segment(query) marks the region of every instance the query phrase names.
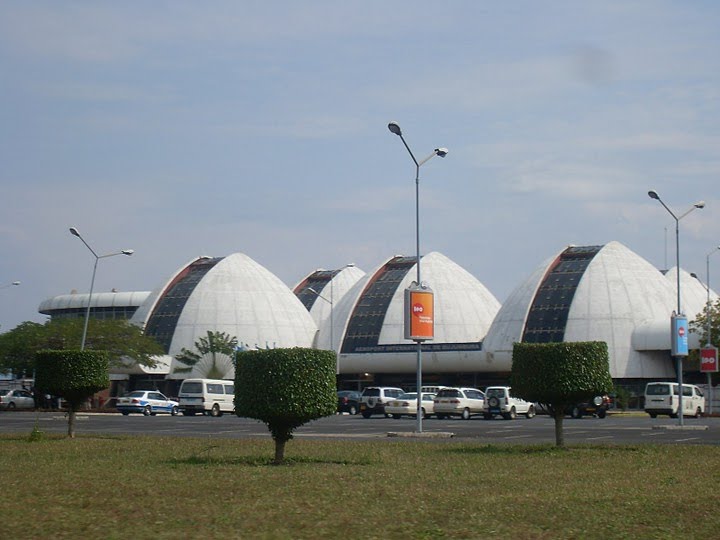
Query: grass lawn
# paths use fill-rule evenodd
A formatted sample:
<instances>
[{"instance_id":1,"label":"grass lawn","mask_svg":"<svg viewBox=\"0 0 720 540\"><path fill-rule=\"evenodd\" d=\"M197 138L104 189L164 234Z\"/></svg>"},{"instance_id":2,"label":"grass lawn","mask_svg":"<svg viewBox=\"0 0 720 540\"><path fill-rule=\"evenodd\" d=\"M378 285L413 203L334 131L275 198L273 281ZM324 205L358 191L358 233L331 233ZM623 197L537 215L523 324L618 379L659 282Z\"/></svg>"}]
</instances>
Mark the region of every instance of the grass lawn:
<instances>
[{"instance_id":1,"label":"grass lawn","mask_svg":"<svg viewBox=\"0 0 720 540\"><path fill-rule=\"evenodd\" d=\"M533 539L578 538L718 538L720 518L712 493L720 478L720 448L709 446L570 446L566 451L547 446L512 446L412 440L390 441L291 440L286 447L287 466L270 466L275 446L270 439L248 440L81 436L73 440L45 435L31 442L28 435L0 435L0 471L3 496L0 500L0 530L4 538L97 538L150 539L175 538L339 538L343 539L492 538Z\"/></svg>"}]
</instances>

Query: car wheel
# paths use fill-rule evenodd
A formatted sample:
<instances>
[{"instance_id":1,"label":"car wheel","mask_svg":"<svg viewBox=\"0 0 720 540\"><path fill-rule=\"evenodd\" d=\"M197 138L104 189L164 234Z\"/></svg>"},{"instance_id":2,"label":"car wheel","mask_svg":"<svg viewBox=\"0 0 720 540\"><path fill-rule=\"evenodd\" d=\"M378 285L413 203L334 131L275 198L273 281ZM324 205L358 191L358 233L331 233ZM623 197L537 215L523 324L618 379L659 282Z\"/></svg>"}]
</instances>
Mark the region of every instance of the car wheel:
<instances>
[{"instance_id":1,"label":"car wheel","mask_svg":"<svg viewBox=\"0 0 720 540\"><path fill-rule=\"evenodd\" d=\"M489 413L484 413L483 416L484 419L487 420L491 420L493 417L493 415Z\"/></svg>"},{"instance_id":2,"label":"car wheel","mask_svg":"<svg viewBox=\"0 0 720 540\"><path fill-rule=\"evenodd\" d=\"M220 410L219 406L217 403L212 406L210 413L210 416L214 417L218 417L222 414Z\"/></svg>"},{"instance_id":3,"label":"car wheel","mask_svg":"<svg viewBox=\"0 0 720 540\"><path fill-rule=\"evenodd\" d=\"M122 411L122 415L127 416L129 415L129 412L127 411Z\"/></svg>"},{"instance_id":4,"label":"car wheel","mask_svg":"<svg viewBox=\"0 0 720 540\"><path fill-rule=\"evenodd\" d=\"M700 408L701 407L698 407L695 414L695 418L698 418L702 416L702 412Z\"/></svg>"},{"instance_id":5,"label":"car wheel","mask_svg":"<svg viewBox=\"0 0 720 540\"><path fill-rule=\"evenodd\" d=\"M356 415L358 411L357 412L357 407L353 405L351 405L348 411L350 415Z\"/></svg>"},{"instance_id":6,"label":"car wheel","mask_svg":"<svg viewBox=\"0 0 720 540\"><path fill-rule=\"evenodd\" d=\"M678 414L676 413L672 414L670 414L669 417L674 419L678 418Z\"/></svg>"},{"instance_id":7,"label":"car wheel","mask_svg":"<svg viewBox=\"0 0 720 540\"><path fill-rule=\"evenodd\" d=\"M607 411L604 409L602 409L597 412L597 414L598 418L602 419L606 417Z\"/></svg>"},{"instance_id":8,"label":"car wheel","mask_svg":"<svg viewBox=\"0 0 720 540\"><path fill-rule=\"evenodd\" d=\"M393 419L400 419L401 417L401 415L399 414L394 414L392 415L391 415Z\"/></svg>"},{"instance_id":9,"label":"car wheel","mask_svg":"<svg viewBox=\"0 0 720 540\"><path fill-rule=\"evenodd\" d=\"M143 414L144 416L148 416L152 414L152 410L150 405L146 405L144 409L143 410Z\"/></svg>"},{"instance_id":10,"label":"car wheel","mask_svg":"<svg viewBox=\"0 0 720 540\"><path fill-rule=\"evenodd\" d=\"M577 419L583 418L582 417L582 412L580 408L576 406L572 409L571 413L571 417Z\"/></svg>"},{"instance_id":11,"label":"car wheel","mask_svg":"<svg viewBox=\"0 0 720 540\"><path fill-rule=\"evenodd\" d=\"M461 418L464 420L468 420L470 417L470 410L467 408L466 408L462 411Z\"/></svg>"},{"instance_id":12,"label":"car wheel","mask_svg":"<svg viewBox=\"0 0 720 540\"><path fill-rule=\"evenodd\" d=\"M655 413L648 413L651 418L655 419L657 416L657 414Z\"/></svg>"},{"instance_id":13,"label":"car wheel","mask_svg":"<svg viewBox=\"0 0 720 540\"><path fill-rule=\"evenodd\" d=\"M195 412L193 411L182 411L183 416L194 416L195 414Z\"/></svg>"},{"instance_id":14,"label":"car wheel","mask_svg":"<svg viewBox=\"0 0 720 540\"><path fill-rule=\"evenodd\" d=\"M171 410L171 415L173 416L177 416L179 413L179 409L177 406L173 406Z\"/></svg>"},{"instance_id":15,"label":"car wheel","mask_svg":"<svg viewBox=\"0 0 720 540\"><path fill-rule=\"evenodd\" d=\"M534 417L535 415L535 410L533 406L530 406L526 414L526 418L530 419Z\"/></svg>"},{"instance_id":16,"label":"car wheel","mask_svg":"<svg viewBox=\"0 0 720 540\"><path fill-rule=\"evenodd\" d=\"M445 416L447 415L438 413L436 416L438 420L443 420L447 417Z\"/></svg>"},{"instance_id":17,"label":"car wheel","mask_svg":"<svg viewBox=\"0 0 720 540\"><path fill-rule=\"evenodd\" d=\"M422 417L423 419L427 419L430 418L431 415L427 414L427 413L424 408L421 408Z\"/></svg>"},{"instance_id":18,"label":"car wheel","mask_svg":"<svg viewBox=\"0 0 720 540\"><path fill-rule=\"evenodd\" d=\"M362 415L364 418L369 419L371 417L371 413L369 412L363 412Z\"/></svg>"},{"instance_id":19,"label":"car wheel","mask_svg":"<svg viewBox=\"0 0 720 540\"><path fill-rule=\"evenodd\" d=\"M7 407L8 410L12 410L16 408L16 406L14 402L10 402Z\"/></svg>"},{"instance_id":20,"label":"car wheel","mask_svg":"<svg viewBox=\"0 0 720 540\"><path fill-rule=\"evenodd\" d=\"M509 414L509 419L513 420L517 418L517 412L515 406L511 407Z\"/></svg>"}]
</instances>

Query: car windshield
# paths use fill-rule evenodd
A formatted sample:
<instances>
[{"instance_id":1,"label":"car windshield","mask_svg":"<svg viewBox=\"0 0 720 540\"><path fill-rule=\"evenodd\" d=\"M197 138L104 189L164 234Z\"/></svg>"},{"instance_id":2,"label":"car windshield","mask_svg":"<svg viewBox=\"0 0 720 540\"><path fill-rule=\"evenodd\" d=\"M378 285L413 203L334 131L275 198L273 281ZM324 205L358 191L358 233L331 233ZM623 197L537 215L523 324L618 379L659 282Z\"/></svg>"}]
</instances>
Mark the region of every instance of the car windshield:
<instances>
[{"instance_id":1,"label":"car windshield","mask_svg":"<svg viewBox=\"0 0 720 540\"><path fill-rule=\"evenodd\" d=\"M400 395L397 399L408 400L417 400L417 395L416 391L411 393L404 393Z\"/></svg>"},{"instance_id":2,"label":"car windshield","mask_svg":"<svg viewBox=\"0 0 720 540\"><path fill-rule=\"evenodd\" d=\"M180 391L186 393L202 393L203 389L201 382L187 382L187 381L182 384Z\"/></svg>"},{"instance_id":3,"label":"car windshield","mask_svg":"<svg viewBox=\"0 0 720 540\"><path fill-rule=\"evenodd\" d=\"M647 386L646 393L648 395L670 395L670 384L650 384Z\"/></svg>"},{"instance_id":4,"label":"car windshield","mask_svg":"<svg viewBox=\"0 0 720 540\"><path fill-rule=\"evenodd\" d=\"M125 395L125 397L144 397L145 393L144 391L134 391Z\"/></svg>"},{"instance_id":5,"label":"car windshield","mask_svg":"<svg viewBox=\"0 0 720 540\"><path fill-rule=\"evenodd\" d=\"M504 397L504 389L502 388L488 388L485 393L486 397L490 398L491 397Z\"/></svg>"},{"instance_id":6,"label":"car windshield","mask_svg":"<svg viewBox=\"0 0 720 540\"><path fill-rule=\"evenodd\" d=\"M438 392L436 396L438 398L448 398L463 397L460 391L456 389L443 389Z\"/></svg>"},{"instance_id":7,"label":"car windshield","mask_svg":"<svg viewBox=\"0 0 720 540\"><path fill-rule=\"evenodd\" d=\"M365 396L376 397L380 395L380 389L378 388L366 388L363 392L362 396Z\"/></svg>"}]
</instances>

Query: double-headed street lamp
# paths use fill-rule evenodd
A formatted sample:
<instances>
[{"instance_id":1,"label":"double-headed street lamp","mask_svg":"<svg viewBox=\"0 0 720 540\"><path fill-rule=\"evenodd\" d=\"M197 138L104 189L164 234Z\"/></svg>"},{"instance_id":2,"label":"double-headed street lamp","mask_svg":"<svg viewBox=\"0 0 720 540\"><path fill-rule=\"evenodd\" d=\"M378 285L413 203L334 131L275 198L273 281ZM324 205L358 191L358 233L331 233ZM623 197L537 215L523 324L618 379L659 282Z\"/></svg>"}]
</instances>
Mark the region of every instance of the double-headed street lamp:
<instances>
[{"instance_id":1,"label":"double-headed street lamp","mask_svg":"<svg viewBox=\"0 0 720 540\"><path fill-rule=\"evenodd\" d=\"M423 290L423 284L421 280L420 237L419 198L419 172L421 166L435 156L445 157L448 152L447 148L436 148L429 156L418 162L404 138L399 124L395 122L389 122L388 129L394 134L399 136L410 155L416 167L415 186L416 226L416 287ZM417 373L416 377L417 395L417 403L416 412L417 426L416 431L421 434L422 430L422 340L431 338L421 338L415 339L417 346ZM407 324L406 324L406 337L408 333ZM406 305L405 310L410 309ZM408 318L407 312L404 318Z\"/></svg>"},{"instance_id":2,"label":"double-headed street lamp","mask_svg":"<svg viewBox=\"0 0 720 540\"><path fill-rule=\"evenodd\" d=\"M124 255L131 256L135 251L131 249L127 249L112 253L103 255L98 255L84 239L75 227L71 227L69 230L71 234L79 238L91 252L95 258L87 307L86 309L84 325L80 350L84 350L85 346L87 332L94 284L98 262L102 258L106 258L118 255Z\"/></svg>"},{"instance_id":3,"label":"double-headed street lamp","mask_svg":"<svg viewBox=\"0 0 720 540\"><path fill-rule=\"evenodd\" d=\"M650 190L647 195L653 199L658 200L673 218L675 222L676 250L676 268L677 274L676 278L677 298L677 307L676 316L680 317L682 313L681 300L680 267L679 228L679 221L696 209L702 209L705 205L704 201L697 202L692 207L682 214L678 216L665 204L655 190ZM682 356L687 355L687 351L682 354L675 354L679 396L678 409L679 426L684 425L683 402L683 393ZM674 343L676 329L675 326L675 316L672 317L671 331L673 332L671 341ZM687 332L687 328L682 328L683 333Z\"/></svg>"},{"instance_id":4,"label":"double-headed street lamp","mask_svg":"<svg viewBox=\"0 0 720 540\"><path fill-rule=\"evenodd\" d=\"M336 356L336 375L340 374L339 356L334 346L334 325L333 310L334 306L333 291L333 283L331 278L330 283L330 300L311 287L308 287L307 291L308 290L319 298L329 303L330 307L330 348Z\"/></svg>"}]
</instances>

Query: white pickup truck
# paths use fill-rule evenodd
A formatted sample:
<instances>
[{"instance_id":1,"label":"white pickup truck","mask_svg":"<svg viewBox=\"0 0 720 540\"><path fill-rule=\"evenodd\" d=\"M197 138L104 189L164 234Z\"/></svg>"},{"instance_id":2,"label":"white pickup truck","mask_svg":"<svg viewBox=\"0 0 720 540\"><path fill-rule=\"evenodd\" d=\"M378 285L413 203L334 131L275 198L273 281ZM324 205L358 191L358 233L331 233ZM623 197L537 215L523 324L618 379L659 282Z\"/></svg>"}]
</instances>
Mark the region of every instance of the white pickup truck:
<instances>
[{"instance_id":1,"label":"white pickup truck","mask_svg":"<svg viewBox=\"0 0 720 540\"><path fill-rule=\"evenodd\" d=\"M491 419L496 415L500 415L506 419L515 419L518 414L524 415L528 418L535 417L535 406L531 403L515 397L511 396L511 388L506 386L494 386L488 387L485 391L485 399L483 411L483 415L485 419Z\"/></svg>"}]
</instances>

